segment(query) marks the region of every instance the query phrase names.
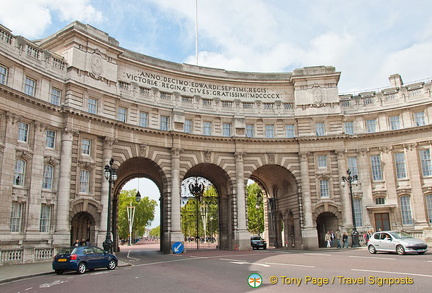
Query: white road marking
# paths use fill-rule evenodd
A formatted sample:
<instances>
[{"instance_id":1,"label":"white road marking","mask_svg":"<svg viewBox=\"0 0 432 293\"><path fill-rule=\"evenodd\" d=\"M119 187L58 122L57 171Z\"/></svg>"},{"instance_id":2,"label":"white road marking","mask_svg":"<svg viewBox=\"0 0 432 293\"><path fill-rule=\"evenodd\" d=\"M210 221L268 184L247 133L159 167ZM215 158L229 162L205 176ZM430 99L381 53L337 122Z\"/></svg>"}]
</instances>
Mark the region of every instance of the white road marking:
<instances>
[{"instance_id":1,"label":"white road marking","mask_svg":"<svg viewBox=\"0 0 432 293\"><path fill-rule=\"evenodd\" d=\"M237 264L241 264L252 265L256 265L266 267L270 267L270 265L258 263L252 263L245 261L235 261L237 262L232 262L230 263Z\"/></svg>"},{"instance_id":2,"label":"white road marking","mask_svg":"<svg viewBox=\"0 0 432 293\"><path fill-rule=\"evenodd\" d=\"M350 256L348 257L357 258L362 258L371 259L375 259L390 260L397 260L394 258L390 258L378 257L374 257L358 256Z\"/></svg>"},{"instance_id":3,"label":"white road marking","mask_svg":"<svg viewBox=\"0 0 432 293\"><path fill-rule=\"evenodd\" d=\"M319 256L332 256L332 254L315 253L305 253L304 255Z\"/></svg>"},{"instance_id":4,"label":"white road marking","mask_svg":"<svg viewBox=\"0 0 432 293\"><path fill-rule=\"evenodd\" d=\"M373 273L380 273L389 274L406 275L416 276L427 277L432 278L432 275L420 274L413 273L401 272L382 271L371 270L359 269L358 269L350 269L353 271L357 271Z\"/></svg>"},{"instance_id":5,"label":"white road marking","mask_svg":"<svg viewBox=\"0 0 432 293\"><path fill-rule=\"evenodd\" d=\"M266 262L266 264L275 265L287 266L300 267L314 268L316 266L306 265L295 264L279 263L274 263Z\"/></svg>"}]
</instances>

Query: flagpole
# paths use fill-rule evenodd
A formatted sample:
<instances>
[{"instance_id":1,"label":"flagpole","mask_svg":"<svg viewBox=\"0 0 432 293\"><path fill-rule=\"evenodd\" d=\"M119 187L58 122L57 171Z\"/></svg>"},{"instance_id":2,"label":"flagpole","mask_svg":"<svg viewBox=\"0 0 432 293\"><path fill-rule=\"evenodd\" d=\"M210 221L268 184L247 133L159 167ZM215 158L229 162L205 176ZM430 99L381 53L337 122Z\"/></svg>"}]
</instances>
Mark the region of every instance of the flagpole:
<instances>
[{"instance_id":1,"label":"flagpole","mask_svg":"<svg viewBox=\"0 0 432 293\"><path fill-rule=\"evenodd\" d=\"M198 64L198 14L197 10L198 0L195 0L195 30L196 34L195 43L196 63L197 66Z\"/></svg>"}]
</instances>

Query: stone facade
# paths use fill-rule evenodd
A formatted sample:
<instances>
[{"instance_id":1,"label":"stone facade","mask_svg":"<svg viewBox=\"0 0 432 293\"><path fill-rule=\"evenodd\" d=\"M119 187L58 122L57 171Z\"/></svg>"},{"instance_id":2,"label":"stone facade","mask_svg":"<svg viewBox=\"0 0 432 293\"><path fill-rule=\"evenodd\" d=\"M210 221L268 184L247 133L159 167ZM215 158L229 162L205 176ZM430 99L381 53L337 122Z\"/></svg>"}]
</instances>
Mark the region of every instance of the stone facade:
<instances>
[{"instance_id":1,"label":"stone facade","mask_svg":"<svg viewBox=\"0 0 432 293\"><path fill-rule=\"evenodd\" d=\"M353 227L352 202L354 206L356 226L359 231L382 229L407 230L423 238L431 238L432 193L431 140L432 98L430 81L405 85L399 75L391 75L388 89L354 95L339 95L337 86L341 74L332 67L320 66L297 69L290 73L257 73L233 72L159 60L122 48L115 39L91 26L75 22L50 37L32 42L0 26L0 263L37 261L50 258L57 247L68 245L76 238L89 238L92 243L101 246L106 236L107 217L116 218L116 196L128 180L138 177L147 177L157 184L161 194L161 251L169 254L172 243L183 240L180 224L181 181L189 177L202 176L214 183L219 195L219 249L250 250L245 199L247 179L255 180L264 190L265 222L265 237L271 246L310 249L320 247L326 231L339 229L350 233ZM109 186L103 175L104 167L112 158L118 175L112 190L113 215L108 215ZM351 192L340 184L343 176L347 176L347 168L359 177Z\"/></svg>"}]
</instances>

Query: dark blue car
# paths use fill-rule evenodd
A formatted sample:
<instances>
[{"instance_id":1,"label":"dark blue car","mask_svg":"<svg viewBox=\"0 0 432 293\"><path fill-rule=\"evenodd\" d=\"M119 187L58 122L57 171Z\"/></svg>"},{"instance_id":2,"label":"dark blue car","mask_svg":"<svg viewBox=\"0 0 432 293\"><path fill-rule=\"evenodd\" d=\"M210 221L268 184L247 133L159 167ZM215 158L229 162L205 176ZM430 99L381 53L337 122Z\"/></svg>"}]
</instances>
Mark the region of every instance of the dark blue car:
<instances>
[{"instance_id":1,"label":"dark blue car","mask_svg":"<svg viewBox=\"0 0 432 293\"><path fill-rule=\"evenodd\" d=\"M85 273L87 269L89 270L93 270L97 268L106 268L110 270L114 270L117 266L118 260L115 255L104 252L101 248L93 246L78 246L74 247L62 248L54 258L52 265L53 271L54 269L57 274L61 274L65 271L75 271L80 274Z\"/></svg>"}]
</instances>

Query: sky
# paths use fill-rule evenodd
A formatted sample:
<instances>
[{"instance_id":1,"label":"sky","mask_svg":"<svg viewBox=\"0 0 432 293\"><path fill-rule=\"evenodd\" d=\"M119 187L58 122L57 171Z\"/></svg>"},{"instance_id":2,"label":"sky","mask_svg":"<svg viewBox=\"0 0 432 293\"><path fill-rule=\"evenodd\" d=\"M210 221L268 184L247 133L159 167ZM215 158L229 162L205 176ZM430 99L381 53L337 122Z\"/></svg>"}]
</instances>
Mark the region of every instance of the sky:
<instances>
[{"instance_id":1,"label":"sky","mask_svg":"<svg viewBox=\"0 0 432 293\"><path fill-rule=\"evenodd\" d=\"M63 0L0 0L0 23L12 30L13 35L21 35L30 40L47 37L76 20L93 26L107 33L119 41L121 47L153 57L179 63L196 64L198 59L198 65L235 71L258 72L291 72L295 69L308 66L334 66L341 74L338 93L354 93L391 87L387 78L394 73L400 73L405 84L430 80L432 76L432 16L432 0L393 0L389 1L365 0L235 0ZM198 58L195 53L198 38Z\"/></svg>"}]
</instances>

